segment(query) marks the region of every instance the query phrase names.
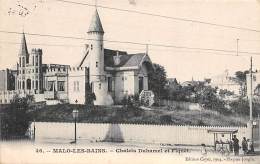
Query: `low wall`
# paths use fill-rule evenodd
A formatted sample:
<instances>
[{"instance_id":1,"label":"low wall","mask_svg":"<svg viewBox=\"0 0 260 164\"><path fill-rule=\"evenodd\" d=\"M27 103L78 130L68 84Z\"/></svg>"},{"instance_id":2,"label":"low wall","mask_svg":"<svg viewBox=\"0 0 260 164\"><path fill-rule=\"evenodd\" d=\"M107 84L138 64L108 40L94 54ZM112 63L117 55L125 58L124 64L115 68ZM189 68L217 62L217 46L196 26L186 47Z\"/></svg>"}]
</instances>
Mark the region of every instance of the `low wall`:
<instances>
[{"instance_id":1,"label":"low wall","mask_svg":"<svg viewBox=\"0 0 260 164\"><path fill-rule=\"evenodd\" d=\"M215 128L218 129L237 129L238 131L237 136L240 141L242 141L242 137L248 137L246 127L234 127L200 126L188 126L166 125L153 125L131 124L111 124L89 123L77 123L77 138L82 139L96 141L110 140L119 141L131 142L152 143L163 143L178 144L199 145L203 143L207 145L213 145L214 137L212 133L208 133L207 130ZM35 137L35 141L41 141L51 139L56 139L58 143L63 140L74 140L74 123L65 123L43 122L36 122L35 125L36 130ZM229 135L225 135L225 138L229 139Z\"/></svg>"},{"instance_id":2,"label":"low wall","mask_svg":"<svg viewBox=\"0 0 260 164\"><path fill-rule=\"evenodd\" d=\"M26 97L28 95L33 95L35 99L35 102L38 102L45 101L44 96L44 94L34 94L33 91L15 90L11 90L13 91L0 91L0 104L10 104L14 97L17 95L20 97Z\"/></svg>"}]
</instances>

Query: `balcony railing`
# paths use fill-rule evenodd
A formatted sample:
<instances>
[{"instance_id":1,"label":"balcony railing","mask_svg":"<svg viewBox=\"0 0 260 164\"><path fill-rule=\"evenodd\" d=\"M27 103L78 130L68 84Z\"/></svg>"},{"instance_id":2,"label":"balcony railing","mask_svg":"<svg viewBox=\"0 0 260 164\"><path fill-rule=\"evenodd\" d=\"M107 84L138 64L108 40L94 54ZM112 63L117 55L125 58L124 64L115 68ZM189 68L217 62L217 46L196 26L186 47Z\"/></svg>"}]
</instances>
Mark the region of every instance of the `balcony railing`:
<instances>
[{"instance_id":1,"label":"balcony railing","mask_svg":"<svg viewBox=\"0 0 260 164\"><path fill-rule=\"evenodd\" d=\"M45 91L44 94L44 98L47 99L55 99L56 97L56 95L54 91Z\"/></svg>"}]
</instances>

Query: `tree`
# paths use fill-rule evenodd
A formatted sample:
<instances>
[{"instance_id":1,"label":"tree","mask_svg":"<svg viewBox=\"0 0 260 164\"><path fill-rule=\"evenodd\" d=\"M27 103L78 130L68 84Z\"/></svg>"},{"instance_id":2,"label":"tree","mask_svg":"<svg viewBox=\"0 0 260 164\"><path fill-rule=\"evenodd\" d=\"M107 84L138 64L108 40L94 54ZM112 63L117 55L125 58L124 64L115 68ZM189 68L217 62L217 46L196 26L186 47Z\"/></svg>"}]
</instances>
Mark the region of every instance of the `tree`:
<instances>
[{"instance_id":1,"label":"tree","mask_svg":"<svg viewBox=\"0 0 260 164\"><path fill-rule=\"evenodd\" d=\"M229 104L232 111L234 113L244 116L249 116L250 110L248 99L239 98L238 100L234 101L233 101ZM253 102L253 117L257 117L257 116L260 112L260 104L255 102L254 104Z\"/></svg>"},{"instance_id":2,"label":"tree","mask_svg":"<svg viewBox=\"0 0 260 164\"><path fill-rule=\"evenodd\" d=\"M203 90L203 94L202 92L200 99L201 104L204 104L204 106L212 110L214 110L218 111L222 113L226 113L227 112L225 108L225 102L222 100L218 98L217 93L217 88L213 88L209 86L208 86Z\"/></svg>"},{"instance_id":3,"label":"tree","mask_svg":"<svg viewBox=\"0 0 260 164\"><path fill-rule=\"evenodd\" d=\"M94 105L94 101L96 100L96 96L94 92L92 92L92 89L89 83L86 83L85 88L86 90L85 95L86 93L85 100L85 104L89 107L95 106Z\"/></svg>"},{"instance_id":4,"label":"tree","mask_svg":"<svg viewBox=\"0 0 260 164\"><path fill-rule=\"evenodd\" d=\"M155 70L148 73L148 80L149 90L152 90L154 92L155 96L159 98L160 99L167 96L165 90L165 85L167 81L166 80L166 72L164 67L158 64L153 64L154 69Z\"/></svg>"},{"instance_id":5,"label":"tree","mask_svg":"<svg viewBox=\"0 0 260 164\"><path fill-rule=\"evenodd\" d=\"M246 74L247 74L250 72L246 70L247 71L241 72L243 71L239 71L235 72L235 75L238 80L242 83L245 83L246 81Z\"/></svg>"},{"instance_id":6,"label":"tree","mask_svg":"<svg viewBox=\"0 0 260 164\"><path fill-rule=\"evenodd\" d=\"M226 89L220 89L219 92L220 97L225 98L225 96L229 96L234 95L234 92L230 91Z\"/></svg>"},{"instance_id":7,"label":"tree","mask_svg":"<svg viewBox=\"0 0 260 164\"><path fill-rule=\"evenodd\" d=\"M31 119L29 112L28 114L29 104L31 97L19 98L17 95L6 110L5 110L2 123L1 125L1 129L2 137L7 139L15 137L24 137L27 130L29 126L29 123Z\"/></svg>"},{"instance_id":8,"label":"tree","mask_svg":"<svg viewBox=\"0 0 260 164\"><path fill-rule=\"evenodd\" d=\"M241 88L241 95L244 96L245 96L246 90L245 83L246 85L246 75L250 72L247 70L243 72L241 71L239 71L235 72L235 75L238 80L239 83Z\"/></svg>"}]
</instances>

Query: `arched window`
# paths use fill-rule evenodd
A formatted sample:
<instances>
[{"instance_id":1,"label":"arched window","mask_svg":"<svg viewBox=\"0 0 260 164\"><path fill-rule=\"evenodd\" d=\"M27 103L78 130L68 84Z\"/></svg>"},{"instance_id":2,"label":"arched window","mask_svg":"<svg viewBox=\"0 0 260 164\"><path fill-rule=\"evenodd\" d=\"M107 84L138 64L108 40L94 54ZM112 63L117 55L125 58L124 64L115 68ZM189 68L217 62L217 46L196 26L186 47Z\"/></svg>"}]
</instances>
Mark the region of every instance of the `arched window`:
<instances>
[{"instance_id":1,"label":"arched window","mask_svg":"<svg viewBox=\"0 0 260 164\"><path fill-rule=\"evenodd\" d=\"M35 58L35 65L38 66L38 55L36 55Z\"/></svg>"},{"instance_id":2,"label":"arched window","mask_svg":"<svg viewBox=\"0 0 260 164\"><path fill-rule=\"evenodd\" d=\"M143 89L143 77L139 77L139 92L140 94Z\"/></svg>"},{"instance_id":3,"label":"arched window","mask_svg":"<svg viewBox=\"0 0 260 164\"><path fill-rule=\"evenodd\" d=\"M25 59L26 58L22 57L22 67L25 67Z\"/></svg>"},{"instance_id":4,"label":"arched window","mask_svg":"<svg viewBox=\"0 0 260 164\"><path fill-rule=\"evenodd\" d=\"M34 81L36 82L35 84L37 91L38 89L38 80Z\"/></svg>"},{"instance_id":5,"label":"arched window","mask_svg":"<svg viewBox=\"0 0 260 164\"><path fill-rule=\"evenodd\" d=\"M107 77L108 85L108 91L111 92L112 92L112 77Z\"/></svg>"},{"instance_id":6,"label":"arched window","mask_svg":"<svg viewBox=\"0 0 260 164\"><path fill-rule=\"evenodd\" d=\"M27 79L26 83L27 89L28 90L32 89L31 88L31 79Z\"/></svg>"},{"instance_id":7,"label":"arched window","mask_svg":"<svg viewBox=\"0 0 260 164\"><path fill-rule=\"evenodd\" d=\"M93 94L94 91L94 85L92 81L90 87L91 85L91 90Z\"/></svg>"},{"instance_id":8,"label":"arched window","mask_svg":"<svg viewBox=\"0 0 260 164\"><path fill-rule=\"evenodd\" d=\"M77 91L79 91L79 81L77 81Z\"/></svg>"}]
</instances>

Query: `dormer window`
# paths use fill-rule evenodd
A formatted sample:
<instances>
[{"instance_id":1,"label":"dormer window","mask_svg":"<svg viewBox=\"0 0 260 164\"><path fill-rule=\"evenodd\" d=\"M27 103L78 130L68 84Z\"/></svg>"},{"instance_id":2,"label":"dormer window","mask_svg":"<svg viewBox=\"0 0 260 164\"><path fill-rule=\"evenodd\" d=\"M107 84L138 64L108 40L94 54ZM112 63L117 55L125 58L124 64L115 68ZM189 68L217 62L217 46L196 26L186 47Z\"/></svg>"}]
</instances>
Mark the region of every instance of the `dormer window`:
<instances>
[{"instance_id":1,"label":"dormer window","mask_svg":"<svg viewBox=\"0 0 260 164\"><path fill-rule=\"evenodd\" d=\"M114 63L115 65L119 65L120 63L120 59L121 55L120 57L119 52L118 50L116 53L116 56L113 56Z\"/></svg>"}]
</instances>

